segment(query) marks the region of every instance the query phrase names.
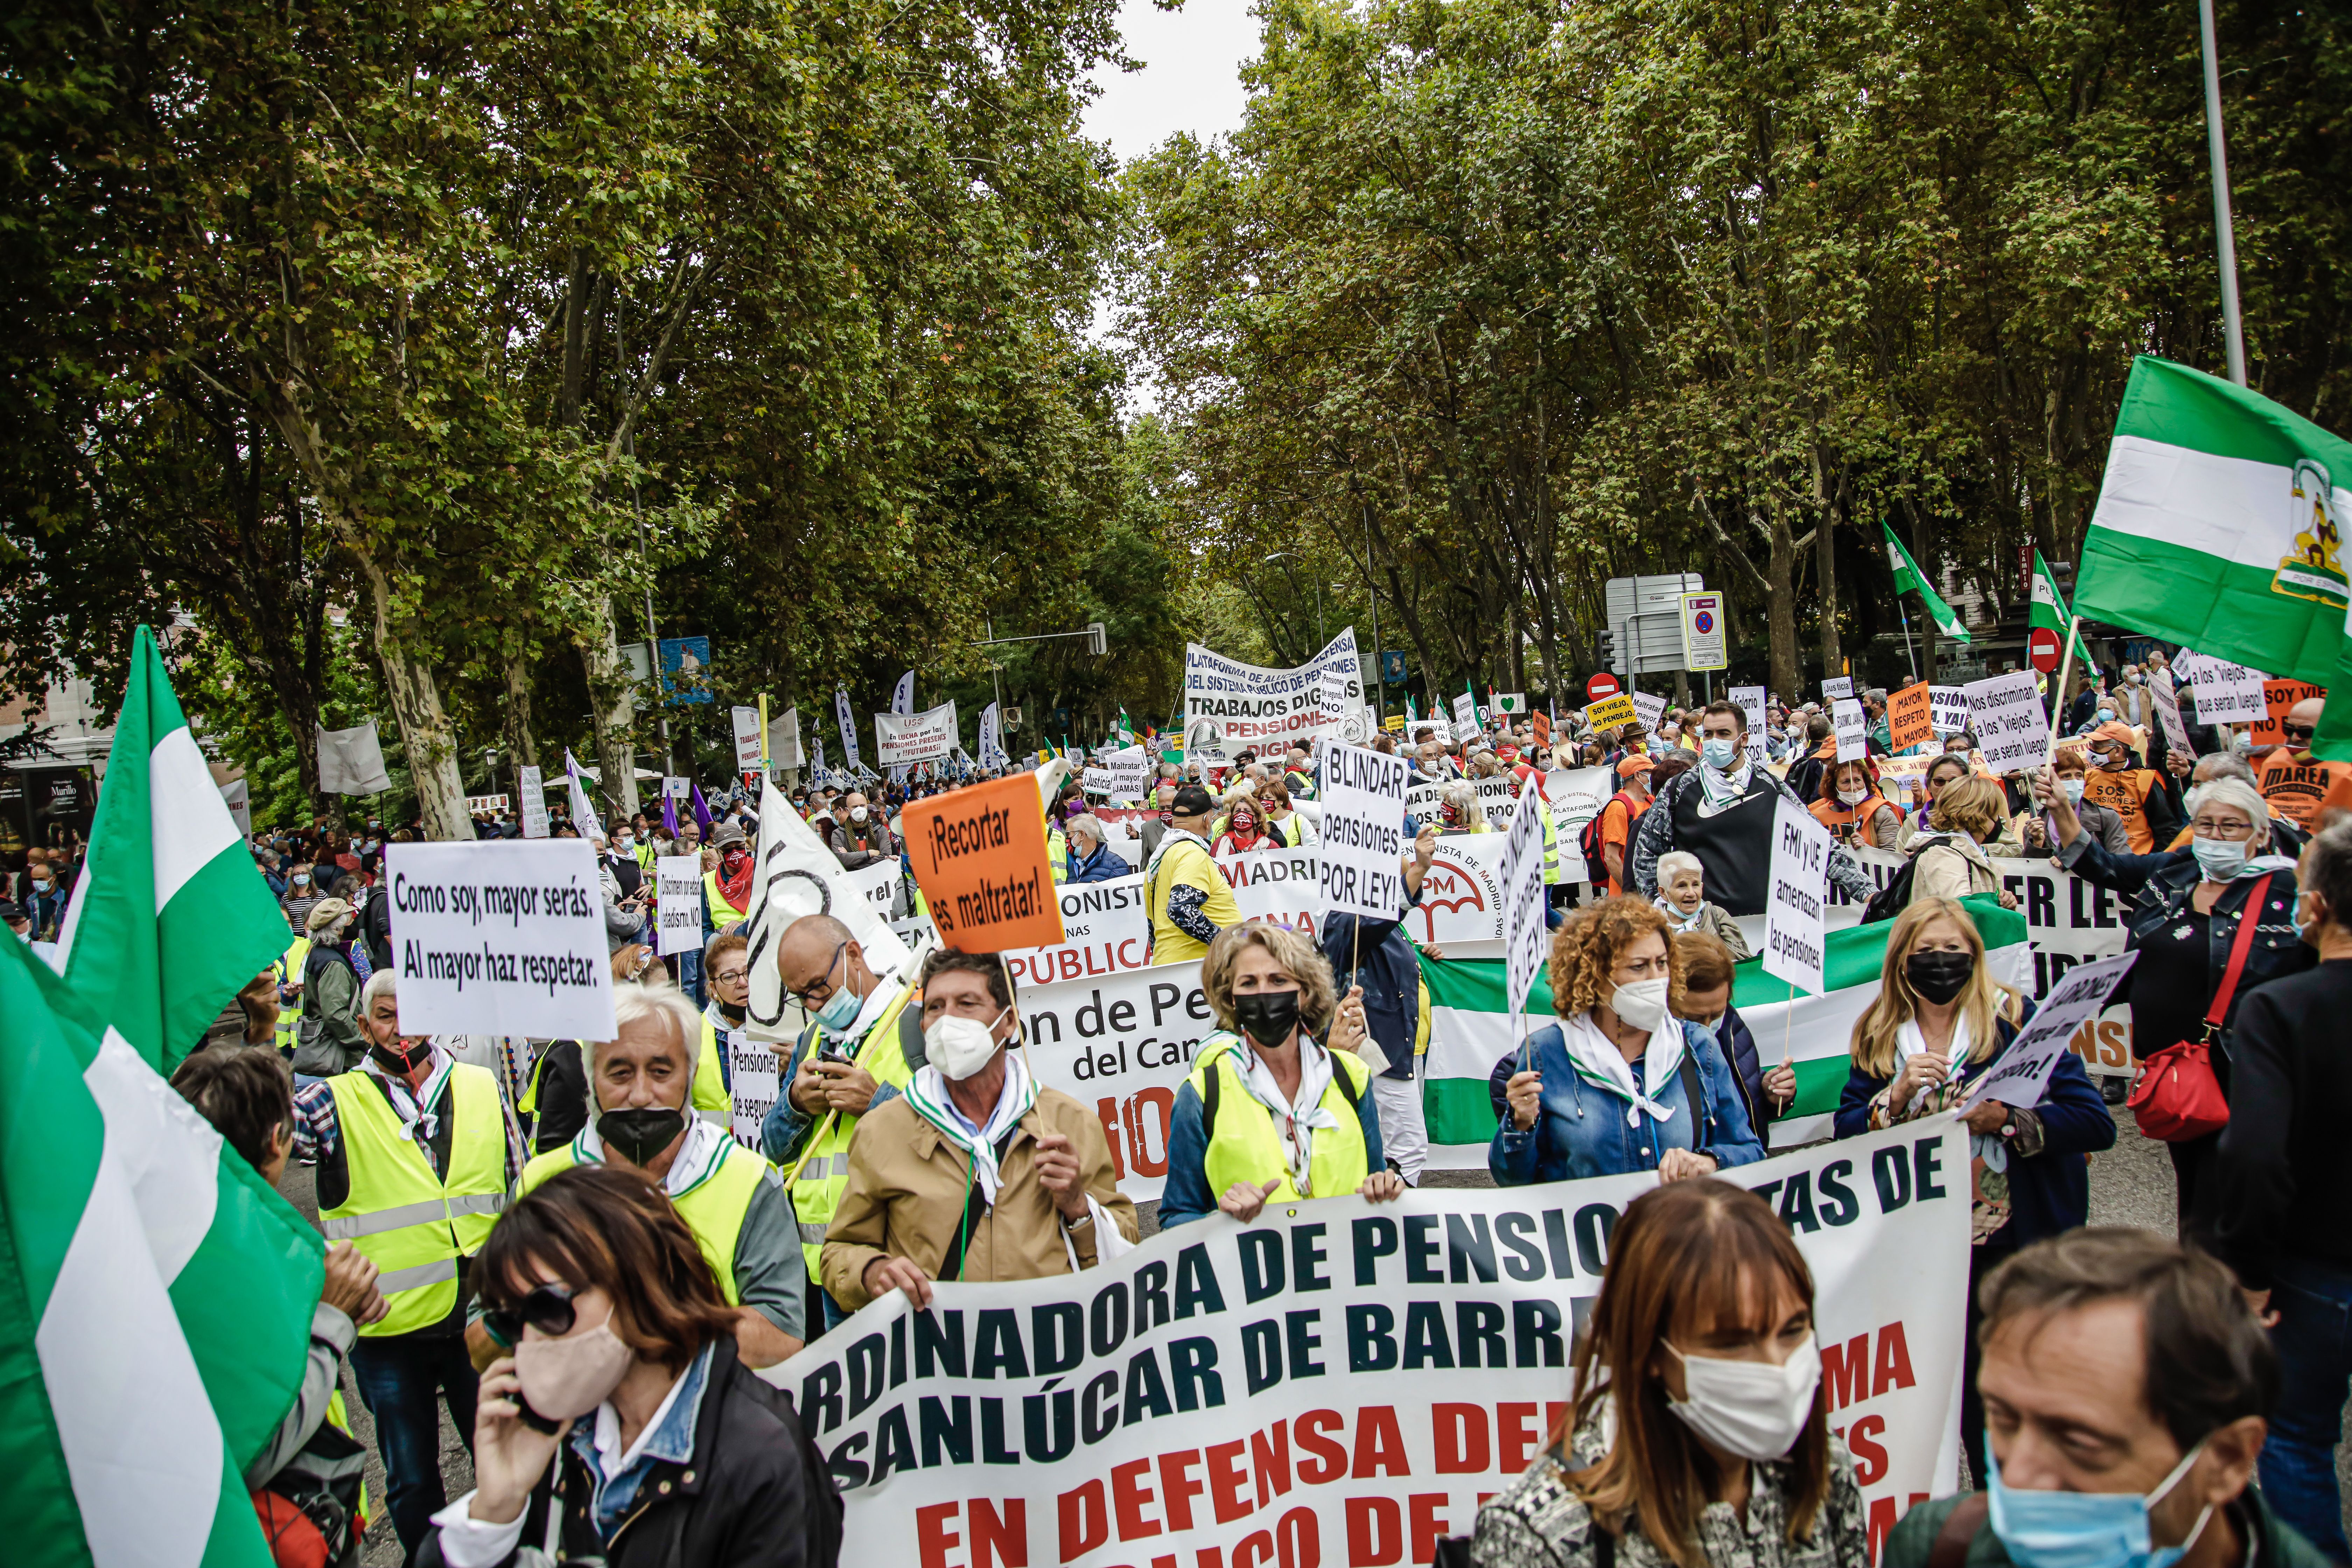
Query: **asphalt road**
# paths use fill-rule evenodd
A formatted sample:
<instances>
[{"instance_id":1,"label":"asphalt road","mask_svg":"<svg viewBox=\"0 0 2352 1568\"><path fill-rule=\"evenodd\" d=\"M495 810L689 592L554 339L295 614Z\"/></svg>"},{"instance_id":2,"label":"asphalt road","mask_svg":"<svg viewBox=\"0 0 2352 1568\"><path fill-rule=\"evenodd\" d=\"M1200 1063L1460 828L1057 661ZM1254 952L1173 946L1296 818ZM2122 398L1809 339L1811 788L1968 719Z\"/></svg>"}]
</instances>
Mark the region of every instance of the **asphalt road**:
<instances>
[{"instance_id":1,"label":"asphalt road","mask_svg":"<svg viewBox=\"0 0 2352 1568\"><path fill-rule=\"evenodd\" d=\"M2121 1120L2116 1149L2093 1160L2090 1186L2090 1217L2092 1224L2137 1226L2169 1233L2174 1228L2174 1190L2168 1157L2163 1145L2141 1138L2127 1115ZM473 1487L470 1457L445 1414L441 1446L445 1485L451 1499L461 1496ZM371 1447L368 1484L372 1500L383 1497L381 1466L375 1459L372 1423L346 1373L345 1392L356 1435ZM388 1517L382 1517L367 1539L364 1561L371 1568L395 1568L403 1561ZM310 1171L298 1167L288 1170L285 1194L308 1217L317 1218ZM1474 1187L1491 1184L1484 1172L1433 1173L1426 1185ZM2341 1490L2352 1497L2352 1444L2338 1448L2337 1460ZM1156 1205L1144 1206L1145 1232L1156 1229Z\"/></svg>"}]
</instances>

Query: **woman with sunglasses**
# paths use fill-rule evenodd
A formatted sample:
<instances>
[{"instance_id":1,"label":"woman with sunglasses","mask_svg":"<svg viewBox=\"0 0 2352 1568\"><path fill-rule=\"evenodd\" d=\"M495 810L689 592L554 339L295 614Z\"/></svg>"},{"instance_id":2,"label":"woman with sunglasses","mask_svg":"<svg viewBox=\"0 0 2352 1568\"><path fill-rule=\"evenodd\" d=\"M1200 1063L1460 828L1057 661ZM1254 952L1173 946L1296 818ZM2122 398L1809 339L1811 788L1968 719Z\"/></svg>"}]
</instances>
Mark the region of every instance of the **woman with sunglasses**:
<instances>
[{"instance_id":1,"label":"woman with sunglasses","mask_svg":"<svg viewBox=\"0 0 2352 1568\"><path fill-rule=\"evenodd\" d=\"M609 1166L581 1166L557 1174L515 1202L500 1221L474 1265L487 1328L508 1350L482 1377L475 1433L476 1490L440 1511L417 1559L426 1568L469 1568L513 1561L525 1550L556 1562L602 1561L618 1568L678 1563L834 1564L839 1553L842 1508L827 1472L784 1394L752 1376L735 1353L734 1317L687 1227L660 1193L638 1175Z\"/></svg>"}]
</instances>

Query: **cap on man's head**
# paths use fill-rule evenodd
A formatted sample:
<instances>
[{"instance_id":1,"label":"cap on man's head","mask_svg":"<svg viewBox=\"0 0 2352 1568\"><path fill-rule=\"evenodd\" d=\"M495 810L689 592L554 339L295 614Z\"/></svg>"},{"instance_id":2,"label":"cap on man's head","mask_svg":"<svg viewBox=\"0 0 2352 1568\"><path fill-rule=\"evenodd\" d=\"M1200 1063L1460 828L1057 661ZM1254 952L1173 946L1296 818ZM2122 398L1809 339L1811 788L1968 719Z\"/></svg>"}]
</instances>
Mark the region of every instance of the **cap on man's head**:
<instances>
[{"instance_id":1,"label":"cap on man's head","mask_svg":"<svg viewBox=\"0 0 2352 1568\"><path fill-rule=\"evenodd\" d=\"M746 835L740 825L731 820L717 826L712 833L710 842L713 847L723 847L731 844L740 844L745 842Z\"/></svg>"},{"instance_id":2,"label":"cap on man's head","mask_svg":"<svg viewBox=\"0 0 2352 1568\"><path fill-rule=\"evenodd\" d=\"M0 900L0 922L13 927L21 923L29 923L29 918L18 903L10 900Z\"/></svg>"},{"instance_id":3,"label":"cap on man's head","mask_svg":"<svg viewBox=\"0 0 2352 1568\"><path fill-rule=\"evenodd\" d=\"M1171 811L1177 816L1207 816L1213 808L1213 801L1208 791L1199 784L1186 784L1177 790L1171 805Z\"/></svg>"},{"instance_id":4,"label":"cap on man's head","mask_svg":"<svg viewBox=\"0 0 2352 1568\"><path fill-rule=\"evenodd\" d=\"M2137 737L2131 728L2119 721L2111 721L2099 725L2089 739L2111 742L2129 751L2137 748Z\"/></svg>"},{"instance_id":5,"label":"cap on man's head","mask_svg":"<svg viewBox=\"0 0 2352 1568\"><path fill-rule=\"evenodd\" d=\"M1649 756L1640 753L1634 753L1628 756L1620 763L1617 771L1621 780L1629 780L1635 774L1651 771L1654 764Z\"/></svg>"}]
</instances>

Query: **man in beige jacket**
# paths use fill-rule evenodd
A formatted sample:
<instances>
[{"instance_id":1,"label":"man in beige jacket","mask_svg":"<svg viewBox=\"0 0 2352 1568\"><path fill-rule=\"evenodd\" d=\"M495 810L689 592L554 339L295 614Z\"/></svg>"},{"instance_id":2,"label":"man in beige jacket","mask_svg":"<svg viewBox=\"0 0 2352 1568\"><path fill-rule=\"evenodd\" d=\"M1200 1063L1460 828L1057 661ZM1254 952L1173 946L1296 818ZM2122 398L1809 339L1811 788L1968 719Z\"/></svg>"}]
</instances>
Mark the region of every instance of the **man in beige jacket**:
<instances>
[{"instance_id":1,"label":"man in beige jacket","mask_svg":"<svg viewBox=\"0 0 2352 1568\"><path fill-rule=\"evenodd\" d=\"M845 1193L826 1233L819 1264L823 1285L837 1304L852 1312L897 1288L919 1308L929 1304L932 1280L1002 1281L1074 1272L1126 1251L1140 1234L1132 1202L1118 1192L1110 1151L1095 1110L1055 1089L1037 1087L1013 1043L1018 1028L1009 974L998 955L936 952L927 961L920 983L926 1058L903 1094L878 1100L861 1121L851 1145Z\"/></svg>"}]
</instances>

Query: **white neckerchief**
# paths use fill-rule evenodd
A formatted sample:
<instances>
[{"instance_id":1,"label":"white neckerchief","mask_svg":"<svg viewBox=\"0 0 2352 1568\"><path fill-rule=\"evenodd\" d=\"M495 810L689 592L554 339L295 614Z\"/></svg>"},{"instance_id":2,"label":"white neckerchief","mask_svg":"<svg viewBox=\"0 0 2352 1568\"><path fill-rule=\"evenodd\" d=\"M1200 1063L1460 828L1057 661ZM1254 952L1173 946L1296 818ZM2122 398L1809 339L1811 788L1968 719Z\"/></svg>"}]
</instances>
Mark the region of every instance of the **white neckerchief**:
<instances>
[{"instance_id":1,"label":"white neckerchief","mask_svg":"<svg viewBox=\"0 0 2352 1568\"><path fill-rule=\"evenodd\" d=\"M2005 1173L2008 1160L2007 1141L1998 1134L1970 1133L1972 1156L1983 1159L1988 1169ZM1958 1073L1966 1066L1971 1045L1966 1011L1955 1012L1952 1033L1945 1056L1952 1073ZM1895 1038L1898 1076L1905 1061L1928 1049L1916 1016L1899 1026ZM1923 1090L1912 1100L1915 1105L1933 1090Z\"/></svg>"},{"instance_id":2,"label":"white neckerchief","mask_svg":"<svg viewBox=\"0 0 2352 1568\"><path fill-rule=\"evenodd\" d=\"M1662 893L1654 897L1654 905L1664 913L1677 931L1688 931L1697 930L1706 910L1704 900L1698 909L1686 917Z\"/></svg>"},{"instance_id":3,"label":"white neckerchief","mask_svg":"<svg viewBox=\"0 0 2352 1568\"><path fill-rule=\"evenodd\" d=\"M1643 1113L1662 1123L1670 1119L1674 1110L1658 1099L1678 1067L1685 1051L1683 1025L1670 1014L1661 1019L1645 1049L1643 1084L1637 1089L1630 1064L1620 1047L1601 1030L1589 1011L1560 1021L1563 1044L1571 1065L1583 1080L1618 1096L1628 1103L1627 1125L1638 1129Z\"/></svg>"},{"instance_id":4,"label":"white neckerchief","mask_svg":"<svg viewBox=\"0 0 2352 1568\"><path fill-rule=\"evenodd\" d=\"M929 1064L919 1069L904 1093L910 1106L950 1143L967 1152L973 1176L989 1205L994 1205L1003 1181L996 1145L1036 1103L1037 1089L1019 1051L1005 1053L1005 1079L996 1103L984 1125L975 1127L953 1102L945 1076Z\"/></svg>"},{"instance_id":5,"label":"white neckerchief","mask_svg":"<svg viewBox=\"0 0 2352 1568\"><path fill-rule=\"evenodd\" d=\"M1213 856L1213 850L1209 842L1199 835L1175 826L1171 824L1167 826L1160 841L1150 858L1144 868L1144 874L1148 877L1155 873L1160 863L1178 844L1188 841L1197 845Z\"/></svg>"},{"instance_id":6,"label":"white neckerchief","mask_svg":"<svg viewBox=\"0 0 2352 1568\"><path fill-rule=\"evenodd\" d=\"M413 1093L405 1081L383 1068L371 1050L362 1059L362 1069L378 1078L389 1089L393 1108L401 1123L401 1137L414 1142L420 1128L426 1140L438 1133L438 1118L431 1108L439 1102L456 1059L436 1041L428 1043L428 1068L420 1089Z\"/></svg>"},{"instance_id":7,"label":"white neckerchief","mask_svg":"<svg viewBox=\"0 0 2352 1568\"><path fill-rule=\"evenodd\" d=\"M714 1173L733 1142L730 1136L716 1124L692 1113L689 1108L678 1107L688 1117L686 1138L662 1179L664 1190L674 1201L695 1188ZM608 1163L606 1152L596 1130L593 1114L575 1141L575 1153L584 1163Z\"/></svg>"},{"instance_id":8,"label":"white neckerchief","mask_svg":"<svg viewBox=\"0 0 2352 1568\"><path fill-rule=\"evenodd\" d=\"M1315 1130L1337 1128L1339 1119L1321 1103L1333 1080L1334 1066L1328 1052L1301 1028L1297 1034L1300 1055L1300 1077L1297 1092L1286 1102L1272 1072L1244 1031L1235 1030L1233 1053L1244 1089L1277 1119L1292 1184L1301 1196L1314 1197L1311 1186L1312 1134Z\"/></svg>"},{"instance_id":9,"label":"white neckerchief","mask_svg":"<svg viewBox=\"0 0 2352 1568\"><path fill-rule=\"evenodd\" d=\"M1727 772L1718 771L1711 764L1702 761L1698 769L1703 795L1701 816L1711 816L1735 804L1744 797L1752 780L1753 769L1748 752L1743 749L1735 768Z\"/></svg>"}]
</instances>

